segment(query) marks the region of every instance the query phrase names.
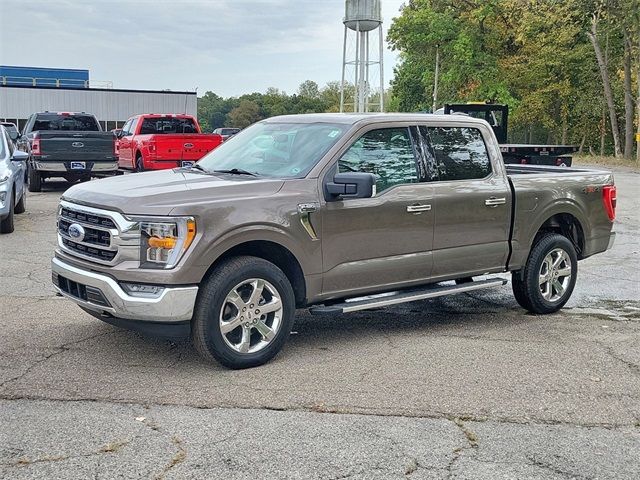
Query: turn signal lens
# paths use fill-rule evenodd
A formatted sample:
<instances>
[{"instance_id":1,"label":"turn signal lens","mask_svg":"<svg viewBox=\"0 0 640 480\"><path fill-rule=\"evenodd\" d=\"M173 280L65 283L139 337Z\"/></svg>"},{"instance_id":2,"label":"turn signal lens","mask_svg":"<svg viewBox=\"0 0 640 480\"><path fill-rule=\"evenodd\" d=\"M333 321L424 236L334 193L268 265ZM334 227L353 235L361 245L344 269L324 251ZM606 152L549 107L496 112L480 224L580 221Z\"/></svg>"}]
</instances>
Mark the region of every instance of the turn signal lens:
<instances>
[{"instance_id":1,"label":"turn signal lens","mask_svg":"<svg viewBox=\"0 0 640 480\"><path fill-rule=\"evenodd\" d=\"M166 238L154 237L156 236L148 238L148 243L149 247L153 248L172 249L176 246L176 239L171 237Z\"/></svg>"}]
</instances>

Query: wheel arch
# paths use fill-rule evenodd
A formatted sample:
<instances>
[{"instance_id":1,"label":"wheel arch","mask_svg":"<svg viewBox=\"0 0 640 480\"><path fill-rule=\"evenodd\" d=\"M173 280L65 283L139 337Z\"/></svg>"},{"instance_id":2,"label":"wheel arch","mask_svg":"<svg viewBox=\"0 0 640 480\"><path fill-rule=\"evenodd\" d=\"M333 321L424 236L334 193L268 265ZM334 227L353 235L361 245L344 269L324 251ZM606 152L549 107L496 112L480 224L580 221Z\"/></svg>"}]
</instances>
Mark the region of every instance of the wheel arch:
<instances>
[{"instance_id":1,"label":"wheel arch","mask_svg":"<svg viewBox=\"0 0 640 480\"><path fill-rule=\"evenodd\" d=\"M238 256L251 256L260 258L270 262L277 266L288 278L294 292L297 307L301 307L306 304L307 290L304 273L300 262L290 249L286 247L279 242L270 240L248 240L229 247L218 256L209 267L203 277L203 281L208 278L219 264L227 259Z\"/></svg>"},{"instance_id":2,"label":"wheel arch","mask_svg":"<svg viewBox=\"0 0 640 480\"><path fill-rule=\"evenodd\" d=\"M550 216L540 225L533 238L532 246L536 244L537 239L542 235L546 233L557 233L566 237L572 242L577 253L578 259L582 259L586 242L584 225L573 213L565 212L559 212Z\"/></svg>"}]
</instances>

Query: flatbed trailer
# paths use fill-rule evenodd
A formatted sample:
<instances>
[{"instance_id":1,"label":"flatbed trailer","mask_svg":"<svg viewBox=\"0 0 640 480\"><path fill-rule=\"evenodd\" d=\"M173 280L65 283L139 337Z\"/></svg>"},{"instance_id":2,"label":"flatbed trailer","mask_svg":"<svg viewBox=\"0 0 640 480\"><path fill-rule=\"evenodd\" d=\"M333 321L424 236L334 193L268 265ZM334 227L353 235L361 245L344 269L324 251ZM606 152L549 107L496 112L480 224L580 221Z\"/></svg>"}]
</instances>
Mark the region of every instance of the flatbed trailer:
<instances>
[{"instance_id":1,"label":"flatbed trailer","mask_svg":"<svg viewBox=\"0 0 640 480\"><path fill-rule=\"evenodd\" d=\"M572 158L570 155L578 151L577 145L544 145L522 144L512 144L500 143L499 146L505 163L510 164L555 165L553 166L570 167L572 164Z\"/></svg>"},{"instance_id":2,"label":"flatbed trailer","mask_svg":"<svg viewBox=\"0 0 640 480\"><path fill-rule=\"evenodd\" d=\"M445 104L442 114L462 114L485 120L490 124L498 140L503 159L506 164L521 164L544 165L567 167L572 166L572 159L571 155L579 150L578 146L574 145L519 144L506 143L507 139L508 118L509 110L507 105L484 103L469 103L465 104Z\"/></svg>"}]
</instances>

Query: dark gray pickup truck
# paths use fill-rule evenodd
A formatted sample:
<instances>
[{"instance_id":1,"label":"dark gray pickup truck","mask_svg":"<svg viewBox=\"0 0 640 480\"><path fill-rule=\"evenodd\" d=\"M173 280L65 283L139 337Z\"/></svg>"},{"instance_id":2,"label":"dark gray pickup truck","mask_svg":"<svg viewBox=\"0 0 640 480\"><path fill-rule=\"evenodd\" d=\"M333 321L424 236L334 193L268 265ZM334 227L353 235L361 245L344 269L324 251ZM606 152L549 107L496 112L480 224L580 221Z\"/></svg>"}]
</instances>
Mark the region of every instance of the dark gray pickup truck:
<instances>
[{"instance_id":1,"label":"dark gray pickup truck","mask_svg":"<svg viewBox=\"0 0 640 480\"><path fill-rule=\"evenodd\" d=\"M17 142L18 148L29 153L27 178L29 192L39 192L45 179L51 177L62 177L71 183L80 180L89 180L92 176L113 175L118 171L118 158L116 152L115 134L103 131L95 116L86 113L56 112L33 113L29 118L22 135Z\"/></svg>"},{"instance_id":2,"label":"dark gray pickup truck","mask_svg":"<svg viewBox=\"0 0 640 480\"><path fill-rule=\"evenodd\" d=\"M290 332L296 308L309 308L313 314L332 315L505 285L503 278L474 278L488 274L512 272L512 288L519 305L532 312L542 314L557 311L567 302L575 285L579 260L607 250L613 242L616 192L611 172L587 169L504 165L494 133L485 121L459 116L392 114L323 114L274 117L248 127L191 167L119 177L74 186L63 194L58 215L58 247L52 262L54 287L95 317L116 325L166 335L191 335L199 352L234 369L264 364L282 348Z\"/></svg>"}]
</instances>

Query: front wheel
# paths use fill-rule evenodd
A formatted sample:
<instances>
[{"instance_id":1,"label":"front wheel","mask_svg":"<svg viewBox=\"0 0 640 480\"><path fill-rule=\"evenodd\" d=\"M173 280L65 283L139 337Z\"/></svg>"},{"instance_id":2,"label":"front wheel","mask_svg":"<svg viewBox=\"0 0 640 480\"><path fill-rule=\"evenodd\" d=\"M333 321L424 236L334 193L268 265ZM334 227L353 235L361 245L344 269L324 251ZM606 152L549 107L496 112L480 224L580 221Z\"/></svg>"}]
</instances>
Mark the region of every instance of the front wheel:
<instances>
[{"instance_id":1,"label":"front wheel","mask_svg":"<svg viewBox=\"0 0 640 480\"><path fill-rule=\"evenodd\" d=\"M515 298L522 307L534 313L543 314L552 313L563 307L569 299L575 286L577 274L577 255L574 246L569 239L559 234L549 233L538 238L531 251L525 267L521 270L512 273L512 286Z\"/></svg>"},{"instance_id":2,"label":"front wheel","mask_svg":"<svg viewBox=\"0 0 640 480\"><path fill-rule=\"evenodd\" d=\"M22 195L20 199L15 205L14 213L18 214L23 214L26 210L26 195L27 197L26 189L23 188L23 190Z\"/></svg>"},{"instance_id":3,"label":"front wheel","mask_svg":"<svg viewBox=\"0 0 640 480\"><path fill-rule=\"evenodd\" d=\"M287 277L279 268L266 260L254 257L245 256L229 259L217 267L201 287L192 322L192 338L197 349L205 358L216 360L228 368L237 369L255 367L267 362L277 354L287 340L293 324L295 312L295 300L293 290Z\"/></svg>"},{"instance_id":4,"label":"front wheel","mask_svg":"<svg viewBox=\"0 0 640 480\"><path fill-rule=\"evenodd\" d=\"M14 219L15 197L15 188L14 191L9 199L9 210L5 218L0 221L0 233L12 233L14 230Z\"/></svg>"}]
</instances>

